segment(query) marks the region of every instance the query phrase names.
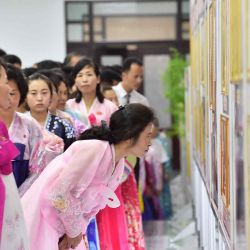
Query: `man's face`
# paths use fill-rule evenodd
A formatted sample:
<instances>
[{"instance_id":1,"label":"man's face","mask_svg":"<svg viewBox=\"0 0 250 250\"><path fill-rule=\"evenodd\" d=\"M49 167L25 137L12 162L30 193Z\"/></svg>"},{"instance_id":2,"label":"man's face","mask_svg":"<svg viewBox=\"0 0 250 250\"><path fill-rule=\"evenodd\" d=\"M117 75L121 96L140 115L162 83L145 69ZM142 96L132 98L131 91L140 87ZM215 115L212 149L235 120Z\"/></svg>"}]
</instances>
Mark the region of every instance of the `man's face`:
<instances>
[{"instance_id":1,"label":"man's face","mask_svg":"<svg viewBox=\"0 0 250 250\"><path fill-rule=\"evenodd\" d=\"M137 64L132 64L129 70L125 72L123 72L123 79L124 87L125 85L127 91L137 90L140 86L143 80L143 67Z\"/></svg>"}]
</instances>

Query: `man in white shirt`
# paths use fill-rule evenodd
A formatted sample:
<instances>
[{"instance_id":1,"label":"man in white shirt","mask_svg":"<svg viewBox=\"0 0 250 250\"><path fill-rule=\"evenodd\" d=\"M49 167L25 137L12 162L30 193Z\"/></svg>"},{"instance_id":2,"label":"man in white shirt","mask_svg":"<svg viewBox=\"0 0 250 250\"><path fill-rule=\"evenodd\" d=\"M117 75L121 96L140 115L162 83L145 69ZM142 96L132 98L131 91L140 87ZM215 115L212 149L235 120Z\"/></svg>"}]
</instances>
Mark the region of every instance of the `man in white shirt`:
<instances>
[{"instance_id":1,"label":"man in white shirt","mask_svg":"<svg viewBox=\"0 0 250 250\"><path fill-rule=\"evenodd\" d=\"M122 81L118 85L113 87L114 90L118 98L119 104L121 105L125 105L131 103L140 103L149 106L149 103L146 97L136 91L140 86L143 80L143 67L142 63L138 58L134 57L129 57L124 61L123 65L122 74Z\"/></svg>"},{"instance_id":2,"label":"man in white shirt","mask_svg":"<svg viewBox=\"0 0 250 250\"><path fill-rule=\"evenodd\" d=\"M146 97L136 91L142 83L143 79L143 67L142 63L139 58L133 57L129 57L124 60L122 71L122 81L118 85L113 87L118 99L120 105L125 105L131 103L140 103L147 106L150 106L148 101ZM145 180L145 170L144 161L140 161L137 157L137 162L134 171L139 190L143 192L143 188Z\"/></svg>"}]
</instances>

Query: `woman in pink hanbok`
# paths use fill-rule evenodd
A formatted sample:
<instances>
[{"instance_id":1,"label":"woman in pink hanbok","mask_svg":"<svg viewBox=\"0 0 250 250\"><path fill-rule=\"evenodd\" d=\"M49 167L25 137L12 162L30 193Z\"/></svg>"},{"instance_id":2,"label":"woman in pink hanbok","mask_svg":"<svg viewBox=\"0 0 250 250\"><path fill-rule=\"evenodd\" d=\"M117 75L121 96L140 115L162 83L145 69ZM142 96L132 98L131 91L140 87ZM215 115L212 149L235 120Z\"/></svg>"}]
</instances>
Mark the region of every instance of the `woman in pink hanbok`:
<instances>
[{"instance_id":1,"label":"woman in pink hanbok","mask_svg":"<svg viewBox=\"0 0 250 250\"><path fill-rule=\"evenodd\" d=\"M77 89L76 98L68 100L66 104L65 111L69 113L73 117L78 120L79 120L89 127L92 125L100 125L102 119L109 123L110 116L111 116L113 112L117 110L117 106L110 101L104 98L101 92L100 87L100 75L99 70L96 64L90 59L84 58L79 61L74 67L72 71L71 82L71 86L75 85Z\"/></svg>"},{"instance_id":2,"label":"woman in pink hanbok","mask_svg":"<svg viewBox=\"0 0 250 250\"><path fill-rule=\"evenodd\" d=\"M18 149L20 153L12 162L13 172L17 187L20 187L24 182L33 172L34 166L37 170L39 164L39 171L42 171L52 158L54 158L63 151L54 150L52 147L47 147L48 143L46 141L47 137L43 139L43 134L38 123L33 118L21 113L15 112L24 101L26 97L28 89L27 84L20 70L9 64L7 67L8 84L10 89L10 106L7 108L0 108L0 119L6 124L10 138Z\"/></svg>"},{"instance_id":3,"label":"woman in pink hanbok","mask_svg":"<svg viewBox=\"0 0 250 250\"><path fill-rule=\"evenodd\" d=\"M13 175L11 161L20 153L15 146L9 138L8 132L6 127L4 123L0 120L0 249L3 250L18 250L16 249L29 250L28 242L23 214L19 196L18 192ZM7 108L10 106L9 89L7 83L7 77L6 73L5 66L0 59L0 108Z\"/></svg>"},{"instance_id":4,"label":"woman in pink hanbok","mask_svg":"<svg viewBox=\"0 0 250 250\"><path fill-rule=\"evenodd\" d=\"M127 224L124 204L123 199L121 192L121 185L119 185L115 192L120 201L120 206L114 209L107 206L98 213L96 217L99 238L100 250L129 250L128 237L128 228ZM118 101L114 92L111 87L107 87L102 85L102 92L105 98L113 102L118 107ZM123 182L127 172L127 167L125 163L125 168L122 180ZM115 100L116 97L116 101Z\"/></svg>"},{"instance_id":5,"label":"woman in pink hanbok","mask_svg":"<svg viewBox=\"0 0 250 250\"><path fill-rule=\"evenodd\" d=\"M105 98L101 92L100 87L100 74L98 66L90 59L86 58L83 58L75 65L72 71L70 83L71 86L76 86L76 97L67 101L65 110L70 114L73 118L82 122L88 127L100 125L102 120L103 120L109 123L110 117L113 112L117 110L117 106ZM100 238L102 244L103 240L102 234L98 236L98 230L104 231L108 228L103 228L97 227L95 218L92 223L90 223L87 231L87 235L90 247L99 250L99 242L98 238ZM101 218L100 225L104 225L106 220ZM107 218L108 216L102 213L98 216Z\"/></svg>"},{"instance_id":6,"label":"woman in pink hanbok","mask_svg":"<svg viewBox=\"0 0 250 250\"><path fill-rule=\"evenodd\" d=\"M59 249L84 249L84 243L83 239L89 222L97 213L107 205L110 207L117 207L121 204L114 192L120 183L124 168L124 157L128 155L134 155L138 157L143 157L150 144L154 114L148 107L140 104L131 104L121 108L111 116L109 128L103 121L101 126L94 127L87 130L81 135L80 140L74 143L61 155L56 158L49 164L22 198L22 202L30 243L30 250L57 250L59 244Z\"/></svg>"}]
</instances>

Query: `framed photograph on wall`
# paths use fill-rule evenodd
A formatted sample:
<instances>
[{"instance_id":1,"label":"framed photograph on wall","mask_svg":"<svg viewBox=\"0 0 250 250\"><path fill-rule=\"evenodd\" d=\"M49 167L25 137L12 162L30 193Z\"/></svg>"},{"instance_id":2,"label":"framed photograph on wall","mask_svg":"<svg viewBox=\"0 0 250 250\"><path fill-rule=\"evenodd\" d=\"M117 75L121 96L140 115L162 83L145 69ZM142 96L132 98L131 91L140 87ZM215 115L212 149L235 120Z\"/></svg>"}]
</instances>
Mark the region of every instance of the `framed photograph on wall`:
<instances>
[{"instance_id":1,"label":"framed photograph on wall","mask_svg":"<svg viewBox=\"0 0 250 250\"><path fill-rule=\"evenodd\" d=\"M233 83L237 84L241 82L242 78L242 38L242 31L241 33L242 26L241 17L242 19L241 6L241 0L230 0L230 34L229 32L230 40L230 82Z\"/></svg>"},{"instance_id":2,"label":"framed photograph on wall","mask_svg":"<svg viewBox=\"0 0 250 250\"><path fill-rule=\"evenodd\" d=\"M217 153L217 129L216 118L216 114L214 111L212 114L212 124L211 143L211 156L212 174L212 179L211 177L212 182L211 187L212 185L212 197L217 208L218 206L218 171L217 166L218 168Z\"/></svg>"},{"instance_id":3,"label":"framed photograph on wall","mask_svg":"<svg viewBox=\"0 0 250 250\"><path fill-rule=\"evenodd\" d=\"M221 115L220 118L220 147L221 153L220 151L221 159L221 193L222 199L226 208L228 208L230 204L230 174L229 153L229 120L227 116Z\"/></svg>"},{"instance_id":4,"label":"framed photograph on wall","mask_svg":"<svg viewBox=\"0 0 250 250\"><path fill-rule=\"evenodd\" d=\"M229 51L228 47L229 43L229 36L228 38L229 29L228 6L228 0L221 0L221 6L220 11L221 11L220 15L221 21L220 19L221 29L221 47L220 45L221 53L221 91L223 95L228 95L229 85Z\"/></svg>"},{"instance_id":5,"label":"framed photograph on wall","mask_svg":"<svg viewBox=\"0 0 250 250\"><path fill-rule=\"evenodd\" d=\"M209 10L209 72L208 76L209 80L208 79L209 89L209 104L211 109L214 110L215 110L216 102L216 89L215 62L215 6L214 1L211 1L211 4Z\"/></svg>"},{"instance_id":6,"label":"framed photograph on wall","mask_svg":"<svg viewBox=\"0 0 250 250\"><path fill-rule=\"evenodd\" d=\"M227 233L230 238L230 171L229 154L230 150L229 146L229 118L221 114L220 119L220 149L221 165L220 163L221 174L220 178L221 183L220 187L222 202L222 207L223 223L227 232Z\"/></svg>"},{"instance_id":7,"label":"framed photograph on wall","mask_svg":"<svg viewBox=\"0 0 250 250\"><path fill-rule=\"evenodd\" d=\"M250 39L250 5L249 1L245 1L246 6L245 11L245 34L246 32L245 39L246 37L245 42L246 49L245 47L246 53L246 60L247 78L248 82L250 82L250 43L249 45Z\"/></svg>"}]
</instances>

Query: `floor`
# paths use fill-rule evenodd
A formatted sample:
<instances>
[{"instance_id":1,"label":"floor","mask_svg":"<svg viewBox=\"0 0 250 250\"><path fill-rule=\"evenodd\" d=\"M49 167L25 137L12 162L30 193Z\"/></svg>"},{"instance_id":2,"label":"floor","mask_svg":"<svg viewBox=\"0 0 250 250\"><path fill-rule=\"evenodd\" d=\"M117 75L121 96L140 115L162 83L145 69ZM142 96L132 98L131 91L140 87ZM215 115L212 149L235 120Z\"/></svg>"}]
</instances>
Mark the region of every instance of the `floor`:
<instances>
[{"instance_id":1,"label":"floor","mask_svg":"<svg viewBox=\"0 0 250 250\"><path fill-rule=\"evenodd\" d=\"M147 250L178 250L182 249L189 250L198 250L199 248L198 243L199 239L195 229L195 222L193 219L193 209L191 201L187 200L184 194L182 181L180 176L176 176L172 181L170 186L171 190L172 196L173 209L174 213L171 219L167 221L150 221L144 222L144 228Z\"/></svg>"}]
</instances>

